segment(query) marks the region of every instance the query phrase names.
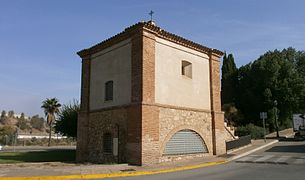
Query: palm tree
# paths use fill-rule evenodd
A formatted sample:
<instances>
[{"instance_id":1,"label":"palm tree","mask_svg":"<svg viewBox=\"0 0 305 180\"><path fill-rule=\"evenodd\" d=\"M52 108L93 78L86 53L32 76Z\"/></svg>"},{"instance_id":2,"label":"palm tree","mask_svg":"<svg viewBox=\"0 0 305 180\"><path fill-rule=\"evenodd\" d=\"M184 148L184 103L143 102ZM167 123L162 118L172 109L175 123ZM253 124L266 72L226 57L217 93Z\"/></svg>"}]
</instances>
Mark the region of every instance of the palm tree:
<instances>
[{"instance_id":1,"label":"palm tree","mask_svg":"<svg viewBox=\"0 0 305 180\"><path fill-rule=\"evenodd\" d=\"M49 130L49 139L48 146L50 146L51 142L51 136L53 123L55 120L55 115L59 113L59 109L61 106L61 105L58 100L59 99L53 98L50 99L48 98L42 102L42 104L41 108L45 109L44 110L44 112L47 118L47 123L50 129Z\"/></svg>"}]
</instances>

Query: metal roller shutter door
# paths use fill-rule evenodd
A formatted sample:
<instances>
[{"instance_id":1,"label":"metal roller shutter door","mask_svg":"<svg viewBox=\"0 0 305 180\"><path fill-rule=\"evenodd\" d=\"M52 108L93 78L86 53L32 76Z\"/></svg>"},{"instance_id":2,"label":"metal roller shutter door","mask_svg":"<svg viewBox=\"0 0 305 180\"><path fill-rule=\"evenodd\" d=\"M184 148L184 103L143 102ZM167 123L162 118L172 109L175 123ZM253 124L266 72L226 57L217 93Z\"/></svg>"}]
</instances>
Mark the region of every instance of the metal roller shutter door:
<instances>
[{"instance_id":1,"label":"metal roller shutter door","mask_svg":"<svg viewBox=\"0 0 305 180\"><path fill-rule=\"evenodd\" d=\"M174 155L185 154L200 153L204 153L208 152L207 148L203 140L196 132L189 130L181 130L174 134L171 139L167 142L164 152L164 155Z\"/></svg>"}]
</instances>

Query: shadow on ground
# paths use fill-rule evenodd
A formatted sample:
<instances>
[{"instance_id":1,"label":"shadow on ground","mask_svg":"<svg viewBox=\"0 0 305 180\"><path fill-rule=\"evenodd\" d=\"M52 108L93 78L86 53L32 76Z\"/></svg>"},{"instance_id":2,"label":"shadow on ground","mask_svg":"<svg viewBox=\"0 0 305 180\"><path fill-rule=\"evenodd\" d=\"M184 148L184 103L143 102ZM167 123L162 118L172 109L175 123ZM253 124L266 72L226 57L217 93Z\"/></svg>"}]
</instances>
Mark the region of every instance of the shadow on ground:
<instances>
[{"instance_id":1,"label":"shadow on ground","mask_svg":"<svg viewBox=\"0 0 305 180\"><path fill-rule=\"evenodd\" d=\"M292 145L288 146L276 146L271 148L265 151L268 152L282 152L286 153L284 152L291 153L305 153L305 145Z\"/></svg>"},{"instance_id":2,"label":"shadow on ground","mask_svg":"<svg viewBox=\"0 0 305 180\"><path fill-rule=\"evenodd\" d=\"M23 152L4 152L0 153L0 164L7 163L13 163L32 162L74 162L75 160L75 150L45 150L47 151L43 151Z\"/></svg>"},{"instance_id":3,"label":"shadow on ground","mask_svg":"<svg viewBox=\"0 0 305 180\"><path fill-rule=\"evenodd\" d=\"M305 138L303 137L294 137L296 138L292 137L288 137L290 138L284 137L278 137L280 138L274 137L268 137L265 139L278 139L280 141L293 141L291 142L300 141L305 141Z\"/></svg>"},{"instance_id":4,"label":"shadow on ground","mask_svg":"<svg viewBox=\"0 0 305 180\"><path fill-rule=\"evenodd\" d=\"M303 143L304 144L292 145L281 145L275 146L265 151L268 152L275 152L292 153L305 153L305 144ZM304 141L304 138L289 138L281 137L280 136L279 141L284 142L291 142L300 141Z\"/></svg>"}]
</instances>

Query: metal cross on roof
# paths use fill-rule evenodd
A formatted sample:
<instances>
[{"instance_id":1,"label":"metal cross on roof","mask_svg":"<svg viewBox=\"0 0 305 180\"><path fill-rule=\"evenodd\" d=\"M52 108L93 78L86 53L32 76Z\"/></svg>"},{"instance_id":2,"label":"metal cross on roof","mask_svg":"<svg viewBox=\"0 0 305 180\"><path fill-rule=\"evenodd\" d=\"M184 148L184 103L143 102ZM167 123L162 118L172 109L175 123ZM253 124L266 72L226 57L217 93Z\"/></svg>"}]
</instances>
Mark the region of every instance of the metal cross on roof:
<instances>
[{"instance_id":1,"label":"metal cross on roof","mask_svg":"<svg viewBox=\"0 0 305 180\"><path fill-rule=\"evenodd\" d=\"M149 15L151 16L151 20L152 22L154 12L151 10L149 13Z\"/></svg>"}]
</instances>

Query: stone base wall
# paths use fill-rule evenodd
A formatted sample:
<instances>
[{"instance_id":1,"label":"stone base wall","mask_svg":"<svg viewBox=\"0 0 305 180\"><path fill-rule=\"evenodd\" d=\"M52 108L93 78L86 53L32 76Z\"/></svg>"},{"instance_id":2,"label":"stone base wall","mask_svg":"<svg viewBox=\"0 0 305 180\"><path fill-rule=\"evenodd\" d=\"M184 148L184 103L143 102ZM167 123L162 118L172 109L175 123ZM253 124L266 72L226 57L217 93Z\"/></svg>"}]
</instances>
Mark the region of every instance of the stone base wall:
<instances>
[{"instance_id":1,"label":"stone base wall","mask_svg":"<svg viewBox=\"0 0 305 180\"><path fill-rule=\"evenodd\" d=\"M187 159L206 156L211 156L213 153L212 135L212 131L211 112L197 111L190 109L179 109L167 107L159 107L159 113L160 131L159 140L160 138L159 161L160 162ZM196 132L201 136L205 143L209 153L205 153L186 155L168 156L164 156L163 154L166 144L171 137L177 132L184 129L188 129L192 130Z\"/></svg>"},{"instance_id":2,"label":"stone base wall","mask_svg":"<svg viewBox=\"0 0 305 180\"><path fill-rule=\"evenodd\" d=\"M222 112L214 112L215 124L215 146L215 150L214 154L217 155L227 154L226 153L226 146L225 142L226 138L226 134L224 124L224 113Z\"/></svg>"},{"instance_id":3,"label":"stone base wall","mask_svg":"<svg viewBox=\"0 0 305 180\"><path fill-rule=\"evenodd\" d=\"M127 123L126 125L127 119L127 111L126 107L121 109L107 110L102 112L90 113L89 117L89 121L88 146L88 161L92 162L103 163L111 163L126 162L126 143ZM118 154L121 156L115 156L111 153L103 153L103 135L106 133L110 133L112 136L112 138L119 138L119 143Z\"/></svg>"},{"instance_id":4,"label":"stone base wall","mask_svg":"<svg viewBox=\"0 0 305 180\"><path fill-rule=\"evenodd\" d=\"M161 156L159 159L159 163L168 162L178 161L182 160L186 160L198 158L207 157L211 156L211 154L209 153L199 153L197 154L181 155L173 155Z\"/></svg>"},{"instance_id":5,"label":"stone base wall","mask_svg":"<svg viewBox=\"0 0 305 180\"><path fill-rule=\"evenodd\" d=\"M217 129L216 130L216 155L221 155L226 154L226 145L225 141L226 135L225 131Z\"/></svg>"},{"instance_id":6,"label":"stone base wall","mask_svg":"<svg viewBox=\"0 0 305 180\"><path fill-rule=\"evenodd\" d=\"M98 163L120 163L125 162L138 165L146 165L172 161L182 160L213 155L213 149L212 116L211 112L199 110L150 104L151 105L136 105L110 109L97 112L91 112L87 117L89 118L87 131L86 140L82 139L77 143L85 145L77 147L77 155L83 160ZM207 147L209 153L203 153L183 155L163 155L166 144L175 133L184 129L193 130L201 136ZM103 137L104 133L111 133L113 138L119 138L118 156L115 156L111 153L103 153ZM217 154L223 154L223 149L225 152L225 133L217 128L215 132L217 144ZM87 116L81 116L83 119Z\"/></svg>"},{"instance_id":7,"label":"stone base wall","mask_svg":"<svg viewBox=\"0 0 305 180\"><path fill-rule=\"evenodd\" d=\"M141 121L141 114L142 114L140 105L130 105L128 106L116 107L105 109L99 111L83 114L79 113L79 118L77 150L76 155L79 162L108 163L125 163L127 162L131 164L141 165L142 161L142 156L141 152L142 146L141 139L142 141L141 135L142 131L141 130L142 126ZM118 154L113 156L113 153L105 153L103 146L103 137L105 133L110 133L113 138L118 138Z\"/></svg>"}]
</instances>

